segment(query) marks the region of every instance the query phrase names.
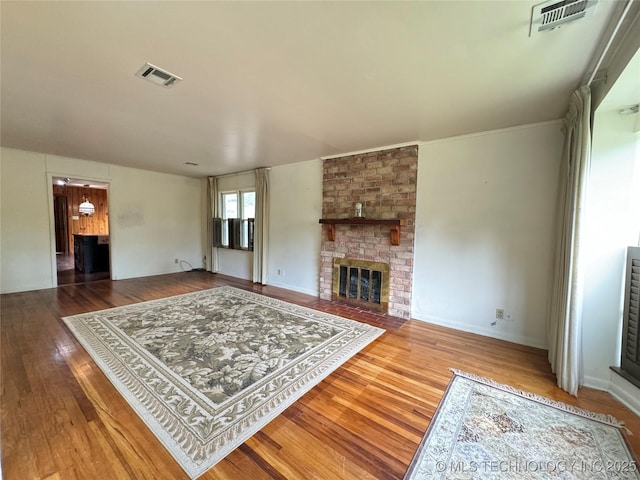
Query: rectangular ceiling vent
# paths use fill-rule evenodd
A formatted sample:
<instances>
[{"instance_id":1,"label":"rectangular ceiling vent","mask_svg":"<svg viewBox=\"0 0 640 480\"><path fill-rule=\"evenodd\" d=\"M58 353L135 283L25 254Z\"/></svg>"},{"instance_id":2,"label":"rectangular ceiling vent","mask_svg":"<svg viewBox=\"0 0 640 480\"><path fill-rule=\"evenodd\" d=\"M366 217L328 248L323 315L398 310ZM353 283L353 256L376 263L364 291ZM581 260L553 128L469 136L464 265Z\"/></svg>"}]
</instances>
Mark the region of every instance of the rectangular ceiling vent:
<instances>
[{"instance_id":1,"label":"rectangular ceiling vent","mask_svg":"<svg viewBox=\"0 0 640 480\"><path fill-rule=\"evenodd\" d=\"M547 31L550 31L570 22L586 18L594 13L598 0L551 0L533 7L530 29L530 36Z\"/></svg>"},{"instance_id":2,"label":"rectangular ceiling vent","mask_svg":"<svg viewBox=\"0 0 640 480\"><path fill-rule=\"evenodd\" d=\"M147 62L135 75L139 77L166 88L171 87L183 79L182 78Z\"/></svg>"}]
</instances>

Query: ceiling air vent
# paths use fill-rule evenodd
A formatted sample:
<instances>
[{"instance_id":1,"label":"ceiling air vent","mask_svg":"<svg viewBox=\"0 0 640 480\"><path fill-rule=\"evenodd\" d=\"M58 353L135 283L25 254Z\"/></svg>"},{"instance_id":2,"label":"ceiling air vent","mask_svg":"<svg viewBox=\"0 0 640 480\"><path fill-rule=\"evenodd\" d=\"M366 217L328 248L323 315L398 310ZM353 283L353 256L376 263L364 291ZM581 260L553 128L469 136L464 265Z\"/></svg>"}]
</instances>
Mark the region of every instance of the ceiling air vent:
<instances>
[{"instance_id":1,"label":"ceiling air vent","mask_svg":"<svg viewBox=\"0 0 640 480\"><path fill-rule=\"evenodd\" d=\"M183 79L182 78L147 62L136 74L136 76L143 78L151 82L164 87L167 88L171 87Z\"/></svg>"},{"instance_id":2,"label":"ceiling air vent","mask_svg":"<svg viewBox=\"0 0 640 480\"><path fill-rule=\"evenodd\" d=\"M530 36L557 28L567 23L582 19L593 14L598 0L551 0L533 7L530 31Z\"/></svg>"}]
</instances>

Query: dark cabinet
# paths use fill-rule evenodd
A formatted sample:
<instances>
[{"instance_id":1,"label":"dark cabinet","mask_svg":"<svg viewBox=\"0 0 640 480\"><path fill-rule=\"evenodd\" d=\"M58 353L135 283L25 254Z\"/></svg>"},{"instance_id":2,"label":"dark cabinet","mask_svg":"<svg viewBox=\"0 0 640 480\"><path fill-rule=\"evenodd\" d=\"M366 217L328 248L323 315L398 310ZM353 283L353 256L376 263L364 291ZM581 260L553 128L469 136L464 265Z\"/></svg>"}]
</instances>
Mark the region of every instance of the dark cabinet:
<instances>
[{"instance_id":1,"label":"dark cabinet","mask_svg":"<svg viewBox=\"0 0 640 480\"><path fill-rule=\"evenodd\" d=\"M86 273L101 272L109 271L109 247L108 236L86 235L74 234L74 257L76 270Z\"/></svg>"}]
</instances>

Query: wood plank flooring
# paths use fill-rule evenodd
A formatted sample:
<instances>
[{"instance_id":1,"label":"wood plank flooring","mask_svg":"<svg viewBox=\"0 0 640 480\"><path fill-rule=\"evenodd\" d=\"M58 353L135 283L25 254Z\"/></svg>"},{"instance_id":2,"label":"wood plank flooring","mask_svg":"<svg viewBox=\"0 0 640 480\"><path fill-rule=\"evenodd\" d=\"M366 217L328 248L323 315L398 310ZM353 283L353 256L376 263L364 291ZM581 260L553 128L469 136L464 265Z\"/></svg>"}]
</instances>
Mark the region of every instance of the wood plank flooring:
<instances>
[{"instance_id":1,"label":"wood plank flooring","mask_svg":"<svg viewBox=\"0 0 640 480\"><path fill-rule=\"evenodd\" d=\"M633 434L628 440L636 455L640 457L640 418L604 392L582 389L577 400L556 387L544 351L412 320L408 321L364 311L274 287L259 286L232 278L199 271L113 282L108 280L81 285L70 285L47 290L3 295L1 299L1 355L2 375L1 426L2 470L6 480L43 479L183 479L188 477L110 383L60 320L65 316L170 296L222 285L231 285L386 328L387 332L355 356L204 475L201 479L397 479L402 478L447 386L453 367L590 410L609 413L623 421Z\"/></svg>"}]
</instances>

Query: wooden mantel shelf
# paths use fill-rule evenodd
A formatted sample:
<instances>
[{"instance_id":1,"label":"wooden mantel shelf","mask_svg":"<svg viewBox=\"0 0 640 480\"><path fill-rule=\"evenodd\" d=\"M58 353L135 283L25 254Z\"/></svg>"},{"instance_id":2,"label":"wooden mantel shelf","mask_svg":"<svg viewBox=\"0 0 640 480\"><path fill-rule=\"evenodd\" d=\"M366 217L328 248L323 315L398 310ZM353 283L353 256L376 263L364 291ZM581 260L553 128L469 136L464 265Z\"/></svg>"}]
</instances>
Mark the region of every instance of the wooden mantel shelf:
<instances>
[{"instance_id":1,"label":"wooden mantel shelf","mask_svg":"<svg viewBox=\"0 0 640 480\"><path fill-rule=\"evenodd\" d=\"M326 224L329 226L328 233L328 241L335 241L335 225L382 225L389 226L390 230L390 243L393 245L400 245L400 232L401 226L405 224L405 219L375 219L359 217L355 217L351 218L331 219L319 219L319 224Z\"/></svg>"}]
</instances>

